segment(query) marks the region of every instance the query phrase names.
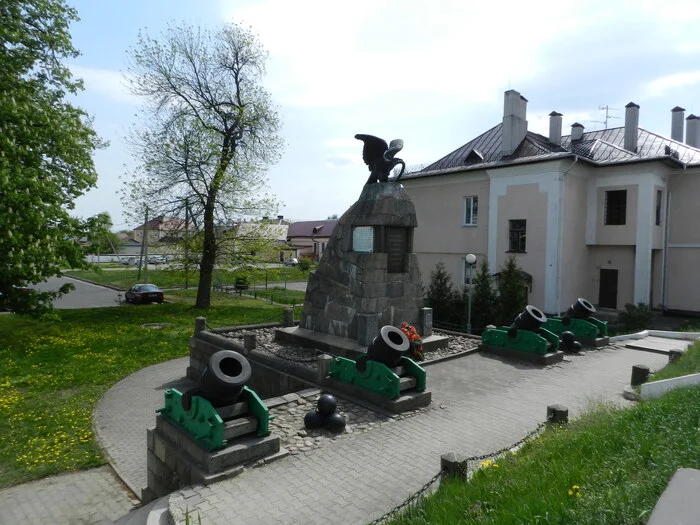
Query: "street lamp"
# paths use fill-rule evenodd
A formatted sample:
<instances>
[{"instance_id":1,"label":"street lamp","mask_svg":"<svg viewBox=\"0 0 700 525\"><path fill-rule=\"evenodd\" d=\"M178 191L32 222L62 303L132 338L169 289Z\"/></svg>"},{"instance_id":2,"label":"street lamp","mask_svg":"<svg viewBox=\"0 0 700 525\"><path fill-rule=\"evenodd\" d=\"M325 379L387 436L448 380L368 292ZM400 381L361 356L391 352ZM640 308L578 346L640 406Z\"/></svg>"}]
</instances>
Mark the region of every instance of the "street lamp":
<instances>
[{"instance_id":1,"label":"street lamp","mask_svg":"<svg viewBox=\"0 0 700 525\"><path fill-rule=\"evenodd\" d=\"M468 305L467 328L467 333L472 334L471 319L472 292L472 275L473 269L477 259L475 255L470 253L465 256L466 263L468 266L469 273L468 282Z\"/></svg>"}]
</instances>

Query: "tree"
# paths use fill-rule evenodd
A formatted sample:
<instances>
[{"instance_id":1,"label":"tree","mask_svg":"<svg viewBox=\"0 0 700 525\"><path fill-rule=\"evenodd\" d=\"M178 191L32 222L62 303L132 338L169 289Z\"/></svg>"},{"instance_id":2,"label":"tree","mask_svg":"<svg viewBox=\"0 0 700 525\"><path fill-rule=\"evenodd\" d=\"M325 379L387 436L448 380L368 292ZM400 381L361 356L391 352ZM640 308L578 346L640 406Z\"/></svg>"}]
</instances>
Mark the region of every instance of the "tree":
<instances>
[{"instance_id":1,"label":"tree","mask_svg":"<svg viewBox=\"0 0 700 525\"><path fill-rule=\"evenodd\" d=\"M457 295L452 286L452 282L450 274L446 271L444 263L441 261L435 267L431 274L430 284L425 298L426 306L433 309L434 320L448 322L452 319L453 306Z\"/></svg>"},{"instance_id":2,"label":"tree","mask_svg":"<svg viewBox=\"0 0 700 525\"><path fill-rule=\"evenodd\" d=\"M521 270L514 255L510 255L506 261L498 277L497 281L499 312L499 325L510 325L518 314L521 313L527 304L526 283L522 276Z\"/></svg>"},{"instance_id":3,"label":"tree","mask_svg":"<svg viewBox=\"0 0 700 525\"><path fill-rule=\"evenodd\" d=\"M111 231L112 223L111 217L108 212L103 212L86 220L88 246L86 248L86 253L93 254L117 254L117 247L120 243L120 237Z\"/></svg>"},{"instance_id":4,"label":"tree","mask_svg":"<svg viewBox=\"0 0 700 525\"><path fill-rule=\"evenodd\" d=\"M488 263L485 258L482 259L478 270L473 279L472 312L472 318L475 331L479 332L488 325L497 322L495 315L498 305L496 292L494 291L493 279L490 273Z\"/></svg>"},{"instance_id":5,"label":"tree","mask_svg":"<svg viewBox=\"0 0 700 525\"><path fill-rule=\"evenodd\" d=\"M140 165L125 191L125 204L137 206L145 202L156 212L182 218L188 209L190 223L201 233L202 252L196 307L209 307L214 266L219 253L226 249L226 244L235 241L235 235L221 235L225 231L231 232L241 218L269 215L277 203L265 193L267 186L263 174L265 168L278 159L282 146L278 133L279 120L268 95L261 85L266 54L251 31L235 25L226 25L215 31L185 25L169 27L162 37L162 43L142 32L134 49L130 50L131 64L127 80L133 93L145 100L142 110L143 122L131 135L131 143Z\"/></svg>"},{"instance_id":6,"label":"tree","mask_svg":"<svg viewBox=\"0 0 700 525\"><path fill-rule=\"evenodd\" d=\"M24 288L28 284L35 284L60 273L62 266L85 267L82 250L75 239L85 234L85 224L69 215L76 198L95 185L97 178L92 159L92 152L103 144L97 136L86 113L66 102L66 96L75 94L82 89L82 83L74 78L60 60L77 56L78 52L72 46L68 28L70 22L78 19L76 11L66 6L63 0L4 0L0 4L0 139L0 277L0 290L3 306L17 312L40 314L50 308L52 300L71 289L67 285L57 292L38 292Z\"/></svg>"}]
</instances>

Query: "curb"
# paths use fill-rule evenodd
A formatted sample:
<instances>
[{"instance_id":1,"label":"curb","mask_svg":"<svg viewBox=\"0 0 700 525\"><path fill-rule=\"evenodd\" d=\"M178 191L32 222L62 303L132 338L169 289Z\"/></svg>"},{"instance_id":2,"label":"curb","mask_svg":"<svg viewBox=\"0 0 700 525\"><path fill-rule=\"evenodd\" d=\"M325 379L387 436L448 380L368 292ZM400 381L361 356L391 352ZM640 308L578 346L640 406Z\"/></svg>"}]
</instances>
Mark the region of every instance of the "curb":
<instances>
[{"instance_id":1,"label":"curb","mask_svg":"<svg viewBox=\"0 0 700 525\"><path fill-rule=\"evenodd\" d=\"M126 289L118 288L114 286L105 284L98 283L85 279L64 274L62 277L79 281L110 289L122 292L126 291Z\"/></svg>"}]
</instances>

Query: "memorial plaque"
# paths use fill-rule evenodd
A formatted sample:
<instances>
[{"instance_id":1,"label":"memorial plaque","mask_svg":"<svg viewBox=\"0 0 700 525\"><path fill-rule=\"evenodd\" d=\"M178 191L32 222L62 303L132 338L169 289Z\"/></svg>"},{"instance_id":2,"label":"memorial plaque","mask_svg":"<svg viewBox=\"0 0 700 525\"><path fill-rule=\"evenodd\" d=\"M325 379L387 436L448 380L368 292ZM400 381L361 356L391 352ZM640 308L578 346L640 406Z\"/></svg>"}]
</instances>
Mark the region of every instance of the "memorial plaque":
<instances>
[{"instance_id":1,"label":"memorial plaque","mask_svg":"<svg viewBox=\"0 0 700 525\"><path fill-rule=\"evenodd\" d=\"M369 253L373 253L374 229L372 226L359 226L354 228L353 229L353 239L352 243L354 252Z\"/></svg>"},{"instance_id":2,"label":"memorial plaque","mask_svg":"<svg viewBox=\"0 0 700 525\"><path fill-rule=\"evenodd\" d=\"M407 228L387 227L386 232L387 271L390 273L402 273L406 272L406 257L408 246L408 232Z\"/></svg>"}]
</instances>

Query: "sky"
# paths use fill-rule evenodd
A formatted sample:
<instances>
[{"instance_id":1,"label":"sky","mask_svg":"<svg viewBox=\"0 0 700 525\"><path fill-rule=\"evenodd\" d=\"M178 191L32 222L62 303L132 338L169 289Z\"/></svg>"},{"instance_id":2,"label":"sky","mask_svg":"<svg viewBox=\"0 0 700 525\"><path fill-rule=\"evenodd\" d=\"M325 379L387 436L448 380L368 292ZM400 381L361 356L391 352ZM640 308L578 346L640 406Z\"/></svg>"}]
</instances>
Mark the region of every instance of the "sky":
<instances>
[{"instance_id":1,"label":"sky","mask_svg":"<svg viewBox=\"0 0 700 525\"><path fill-rule=\"evenodd\" d=\"M577 121L588 130L603 129L607 105L610 128L624 125L624 106L631 101L640 105L639 126L670 137L672 107L685 107L687 115L700 113L700 3L696 0L615 0L578 2L539 0L534 2L453 0L356 0L350 3L313 0L123 0L117 1L67 0L82 20L71 25L72 42L82 55L66 62L75 76L84 79L85 89L72 101L93 116L95 130L111 144L95 153L98 187L77 200L74 215L87 217L106 210L112 217L115 230L131 229L140 224L125 216L119 194L125 173L137 164L124 140L131 126L138 125L137 110L141 100L130 94L123 79L127 66L127 50L135 45L139 29L157 38L169 23L187 23L213 28L229 22L252 28L269 55L264 83L281 117L285 147L280 161L268 170L269 188L281 203L277 213L291 220L322 220L334 214L341 215L357 200L369 173L362 160L362 143L353 138L357 132L405 141L399 155L409 167L434 162L503 120L503 91L515 89L528 99L528 130L547 135L549 112L563 113L563 134Z\"/></svg>"}]
</instances>

